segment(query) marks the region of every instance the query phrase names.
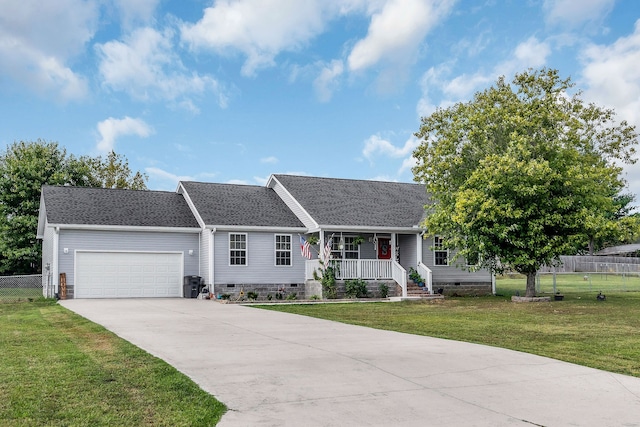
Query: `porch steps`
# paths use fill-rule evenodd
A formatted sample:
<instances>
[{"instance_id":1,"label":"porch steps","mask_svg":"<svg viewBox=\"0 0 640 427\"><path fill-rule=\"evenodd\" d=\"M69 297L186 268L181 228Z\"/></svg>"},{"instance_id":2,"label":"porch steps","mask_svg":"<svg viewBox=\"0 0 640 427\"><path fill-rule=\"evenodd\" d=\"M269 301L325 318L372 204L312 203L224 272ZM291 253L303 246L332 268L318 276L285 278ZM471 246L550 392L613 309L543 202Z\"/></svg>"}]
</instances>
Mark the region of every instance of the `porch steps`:
<instances>
[{"instance_id":1,"label":"porch steps","mask_svg":"<svg viewBox=\"0 0 640 427\"><path fill-rule=\"evenodd\" d=\"M411 299L415 298L426 299L440 299L444 298L443 295L437 294L430 294L427 287L421 287L412 281L407 281L407 297L411 298Z\"/></svg>"}]
</instances>

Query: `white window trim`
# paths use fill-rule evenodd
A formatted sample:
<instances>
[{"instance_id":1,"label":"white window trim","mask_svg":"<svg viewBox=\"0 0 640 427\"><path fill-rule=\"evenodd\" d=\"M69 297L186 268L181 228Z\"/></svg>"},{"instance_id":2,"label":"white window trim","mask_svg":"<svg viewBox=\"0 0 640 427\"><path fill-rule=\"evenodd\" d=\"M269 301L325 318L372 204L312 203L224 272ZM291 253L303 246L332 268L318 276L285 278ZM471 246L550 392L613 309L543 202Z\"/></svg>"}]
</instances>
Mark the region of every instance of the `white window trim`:
<instances>
[{"instance_id":1,"label":"white window trim","mask_svg":"<svg viewBox=\"0 0 640 427\"><path fill-rule=\"evenodd\" d=\"M352 238L354 239L359 236L356 234L343 234L341 233L339 237L334 236L334 238L331 252L334 259L347 260L354 260L354 258L345 258L346 252L355 253L356 251L346 251L346 238ZM357 260L361 259L361 250L360 245L356 245L357 254ZM341 242L343 243L342 248L340 246Z\"/></svg>"},{"instance_id":2,"label":"white window trim","mask_svg":"<svg viewBox=\"0 0 640 427\"><path fill-rule=\"evenodd\" d=\"M230 267L245 267L249 265L248 261L249 259L249 255L248 250L249 246L248 237L248 233L244 233L230 232L228 235L228 263ZM244 248L245 255L245 264L231 264L231 254L232 250L239 250L237 249L231 249L231 235L245 235L245 250Z\"/></svg>"},{"instance_id":3,"label":"white window trim","mask_svg":"<svg viewBox=\"0 0 640 427\"><path fill-rule=\"evenodd\" d=\"M439 236L434 236L433 253L433 263L434 267L443 267L448 266L450 265L450 261L449 257L450 253L448 248L442 249L438 249L436 246L436 240L439 239L443 242L443 239ZM436 255L437 252L446 252L446 264L437 264L436 261L437 258Z\"/></svg>"},{"instance_id":4,"label":"white window trim","mask_svg":"<svg viewBox=\"0 0 640 427\"><path fill-rule=\"evenodd\" d=\"M274 236L274 266L280 268L280 267L289 268L293 266L293 237L291 234L277 233ZM277 245L277 236L285 236L289 237L289 250L278 249L276 245ZM277 252L286 252L289 251L289 255L290 265L283 265L285 264L277 265Z\"/></svg>"}]
</instances>

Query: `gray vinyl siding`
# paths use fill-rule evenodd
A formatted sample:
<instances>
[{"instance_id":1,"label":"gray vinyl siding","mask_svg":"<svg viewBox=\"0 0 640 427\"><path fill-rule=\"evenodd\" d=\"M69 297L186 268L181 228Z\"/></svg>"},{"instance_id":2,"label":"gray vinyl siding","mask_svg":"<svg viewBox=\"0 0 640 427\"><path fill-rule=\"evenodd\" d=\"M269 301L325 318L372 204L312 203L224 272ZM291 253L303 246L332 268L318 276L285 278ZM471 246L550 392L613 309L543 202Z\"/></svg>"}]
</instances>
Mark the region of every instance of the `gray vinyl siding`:
<instances>
[{"instance_id":1,"label":"gray vinyl siding","mask_svg":"<svg viewBox=\"0 0 640 427\"><path fill-rule=\"evenodd\" d=\"M59 273L66 273L68 287L74 286L75 252L77 250L137 251L142 252L184 252L184 275L199 275L199 233L151 232L115 231L71 230L60 229L58 251ZM68 253L64 254L64 248L68 248ZM189 256L189 250L193 250L193 255Z\"/></svg>"},{"instance_id":2,"label":"gray vinyl siding","mask_svg":"<svg viewBox=\"0 0 640 427\"><path fill-rule=\"evenodd\" d=\"M399 236L398 241L399 248L400 262L401 266L407 270L411 267L416 268L417 266L417 240L416 235L409 235L403 234Z\"/></svg>"},{"instance_id":3,"label":"gray vinyl siding","mask_svg":"<svg viewBox=\"0 0 640 427\"><path fill-rule=\"evenodd\" d=\"M297 233L284 232L280 233L266 232L243 232L239 231L232 234L247 234L247 265L229 265L229 232L217 232L214 236L215 253L214 258L215 284L279 284L304 283L305 267L305 259L300 255L299 240ZM274 244L275 234L289 234L292 238L292 266L275 266L275 248Z\"/></svg>"},{"instance_id":4,"label":"gray vinyl siding","mask_svg":"<svg viewBox=\"0 0 640 427\"><path fill-rule=\"evenodd\" d=\"M359 255L360 259L377 259L377 254L375 248L374 243L368 240L373 237L373 234L359 234L364 238L364 242L359 245Z\"/></svg>"},{"instance_id":5,"label":"gray vinyl siding","mask_svg":"<svg viewBox=\"0 0 640 427\"><path fill-rule=\"evenodd\" d=\"M448 266L434 266L434 252L431 247L433 246L433 237L429 237L422 241L423 263L432 270L434 283L439 282L491 282L491 276L489 270L481 270L474 272L469 272L463 268L466 267L465 260L461 258L458 259ZM450 252L450 258L454 254Z\"/></svg>"},{"instance_id":6,"label":"gray vinyl siding","mask_svg":"<svg viewBox=\"0 0 640 427\"><path fill-rule=\"evenodd\" d=\"M279 182L275 182L273 189L275 192L300 221L301 221L306 228L311 229L317 226L316 225L312 218L306 213Z\"/></svg>"},{"instance_id":7,"label":"gray vinyl siding","mask_svg":"<svg viewBox=\"0 0 640 427\"><path fill-rule=\"evenodd\" d=\"M200 275L203 279L205 284L211 284L211 271L209 271L209 252L211 240L211 230L207 229L202 231L200 238Z\"/></svg>"}]
</instances>

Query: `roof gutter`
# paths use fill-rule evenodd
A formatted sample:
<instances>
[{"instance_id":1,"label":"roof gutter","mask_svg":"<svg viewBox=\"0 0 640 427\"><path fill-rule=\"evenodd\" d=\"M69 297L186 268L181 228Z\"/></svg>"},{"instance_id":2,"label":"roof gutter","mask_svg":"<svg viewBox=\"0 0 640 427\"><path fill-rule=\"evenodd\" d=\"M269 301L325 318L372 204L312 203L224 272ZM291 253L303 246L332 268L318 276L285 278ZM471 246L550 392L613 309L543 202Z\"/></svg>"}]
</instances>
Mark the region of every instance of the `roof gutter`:
<instances>
[{"instance_id":1,"label":"roof gutter","mask_svg":"<svg viewBox=\"0 0 640 427\"><path fill-rule=\"evenodd\" d=\"M213 230L214 232L219 231L244 231L267 232L288 232L307 233L308 229L305 227L285 227L263 226L253 226L231 225L208 225L204 228Z\"/></svg>"},{"instance_id":2,"label":"roof gutter","mask_svg":"<svg viewBox=\"0 0 640 427\"><path fill-rule=\"evenodd\" d=\"M78 230L110 231L131 231L154 232L190 233L199 233L202 229L198 227L174 227L152 226L135 226L113 225L74 224L48 224L48 226L53 227L57 229Z\"/></svg>"},{"instance_id":3,"label":"roof gutter","mask_svg":"<svg viewBox=\"0 0 640 427\"><path fill-rule=\"evenodd\" d=\"M313 229L309 229L308 233L313 233L322 230L326 230L342 232L351 232L374 233L386 232L401 233L414 234L422 232L424 229L413 227L382 227L360 226L332 225L321 225L317 228Z\"/></svg>"}]
</instances>

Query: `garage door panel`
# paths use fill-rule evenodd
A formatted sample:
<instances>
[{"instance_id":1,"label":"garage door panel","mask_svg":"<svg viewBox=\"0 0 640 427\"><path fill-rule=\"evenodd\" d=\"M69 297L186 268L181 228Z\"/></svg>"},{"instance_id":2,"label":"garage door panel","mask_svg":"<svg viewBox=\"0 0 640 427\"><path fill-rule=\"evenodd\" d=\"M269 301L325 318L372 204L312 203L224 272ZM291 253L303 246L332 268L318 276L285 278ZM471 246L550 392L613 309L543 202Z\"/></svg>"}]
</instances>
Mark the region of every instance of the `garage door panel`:
<instances>
[{"instance_id":1,"label":"garage door panel","mask_svg":"<svg viewBox=\"0 0 640 427\"><path fill-rule=\"evenodd\" d=\"M77 251L76 255L75 298L119 298L142 297L181 297L183 257L181 253L150 253L128 252L89 252Z\"/></svg>"}]
</instances>

